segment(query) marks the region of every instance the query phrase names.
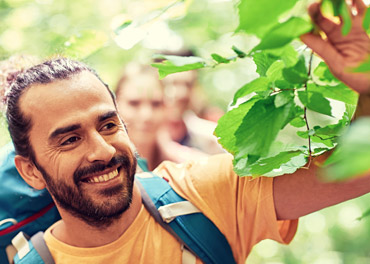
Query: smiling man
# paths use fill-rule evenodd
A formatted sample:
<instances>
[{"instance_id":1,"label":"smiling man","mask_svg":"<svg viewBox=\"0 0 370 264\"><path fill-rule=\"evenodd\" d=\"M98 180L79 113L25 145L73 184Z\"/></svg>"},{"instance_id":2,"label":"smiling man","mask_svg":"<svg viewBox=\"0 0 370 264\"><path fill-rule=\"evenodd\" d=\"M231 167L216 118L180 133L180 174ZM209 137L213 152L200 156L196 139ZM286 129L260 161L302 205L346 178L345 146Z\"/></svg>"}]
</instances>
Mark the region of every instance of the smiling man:
<instances>
[{"instance_id":1,"label":"smiling man","mask_svg":"<svg viewBox=\"0 0 370 264\"><path fill-rule=\"evenodd\" d=\"M178 241L162 228L142 205L140 193L134 180L136 167L135 150L129 139L123 123L117 111L115 100L110 91L94 72L83 63L63 58L45 62L26 70L15 79L7 96L7 118L10 132L17 153L15 164L21 175L28 184L37 189L47 188L54 200L62 218L45 232L45 240L56 263L181 263L181 247ZM273 239L282 243L289 243L295 234L299 217L326 207L370 192L370 173L361 178L341 183L321 183L315 177L317 167L312 164L309 170L302 169L291 175L274 178L261 177L253 180L236 176L232 168L232 158L228 153L215 156L183 164L163 163L154 172L160 176L165 177L176 191L195 205L212 221L227 238L237 262L244 263L253 246L263 239ZM327 34L330 42L312 34L305 35L301 38L323 57L338 78L359 92L370 93L370 78L368 74L345 73L346 67L359 63L370 54L370 39L361 26L366 6L360 1L354 1L357 15L353 17L352 32L344 37L340 33L340 26L333 24L322 16L315 4L311 9L315 21Z\"/></svg>"},{"instance_id":2,"label":"smiling man","mask_svg":"<svg viewBox=\"0 0 370 264\"><path fill-rule=\"evenodd\" d=\"M107 225L122 214L130 205L132 198L132 190L134 175L136 168L136 160L127 135L113 103L112 98L101 81L90 72L82 72L66 80L55 81L47 85L37 84L24 94L20 102L20 109L27 109L26 119L32 121L32 126L29 132L29 139L32 144L33 152L38 154L32 158L39 172L34 175L26 159L18 156L15 161L24 174L33 177L33 182L43 187L47 185L48 189L62 209L84 221L98 226Z\"/></svg>"},{"instance_id":3,"label":"smiling man","mask_svg":"<svg viewBox=\"0 0 370 264\"><path fill-rule=\"evenodd\" d=\"M9 128L13 135L18 133L20 127L30 128L26 131L27 139L13 137L17 152L23 154L16 157L15 164L27 183L38 189L47 188L57 204L64 224L56 226L54 230L55 234L62 234L61 239L67 243L71 241L70 235L80 234L78 240L84 246L83 240L87 238L80 226L109 227L123 215L130 217L136 215L141 204L137 189L133 189L134 176L136 169L136 160L133 147L129 140L123 124L117 112L113 98L105 85L90 71L83 64L64 59L59 59L36 67L32 70L24 73L20 85L14 86L9 96L8 113L22 112L22 118L13 114L9 116ZM113 229L109 239L114 239L117 234L122 233L122 227L130 224L126 220L120 225L120 233ZM23 93L18 102L12 101L16 93ZM32 81L32 89L21 90ZM66 79L55 78L56 74L63 75ZM72 244L76 242L74 237ZM95 241L101 241L100 237ZM130 207L132 202L135 206ZM43 71L43 75L38 74Z\"/></svg>"}]
</instances>

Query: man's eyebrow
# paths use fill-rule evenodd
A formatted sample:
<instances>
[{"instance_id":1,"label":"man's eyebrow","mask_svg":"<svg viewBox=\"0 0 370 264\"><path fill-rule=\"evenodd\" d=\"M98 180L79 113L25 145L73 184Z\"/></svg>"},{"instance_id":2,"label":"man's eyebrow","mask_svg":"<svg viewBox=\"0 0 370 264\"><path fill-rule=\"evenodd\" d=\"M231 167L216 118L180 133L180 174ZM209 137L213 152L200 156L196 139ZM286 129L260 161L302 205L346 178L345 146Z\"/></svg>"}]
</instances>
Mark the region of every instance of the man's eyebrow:
<instances>
[{"instance_id":1,"label":"man's eyebrow","mask_svg":"<svg viewBox=\"0 0 370 264\"><path fill-rule=\"evenodd\" d=\"M50 136L49 135L49 140L52 140L62 134L65 134L76 130L81 128L81 125L79 124L74 124L64 127L58 128L52 132Z\"/></svg>"},{"instance_id":2,"label":"man's eyebrow","mask_svg":"<svg viewBox=\"0 0 370 264\"><path fill-rule=\"evenodd\" d=\"M110 111L108 112L107 112L99 116L98 117L98 122L102 122L108 119L114 117L118 117L119 119L117 111Z\"/></svg>"}]
</instances>

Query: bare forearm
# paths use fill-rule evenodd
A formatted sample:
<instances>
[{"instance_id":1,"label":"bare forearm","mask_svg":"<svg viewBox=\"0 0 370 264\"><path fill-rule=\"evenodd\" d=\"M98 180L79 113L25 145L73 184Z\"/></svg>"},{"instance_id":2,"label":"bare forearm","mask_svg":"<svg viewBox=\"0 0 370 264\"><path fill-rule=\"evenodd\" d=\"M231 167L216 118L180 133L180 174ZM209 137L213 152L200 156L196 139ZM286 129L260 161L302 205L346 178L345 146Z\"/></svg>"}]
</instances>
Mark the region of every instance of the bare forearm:
<instances>
[{"instance_id":1,"label":"bare forearm","mask_svg":"<svg viewBox=\"0 0 370 264\"><path fill-rule=\"evenodd\" d=\"M319 210L339 203L351 199L355 198L370 192L370 172L360 177L343 182L322 182L316 177L317 167L314 166L310 169L302 169L293 175L287 175L274 178L274 195L276 212L278 220L296 219L300 217Z\"/></svg>"}]
</instances>

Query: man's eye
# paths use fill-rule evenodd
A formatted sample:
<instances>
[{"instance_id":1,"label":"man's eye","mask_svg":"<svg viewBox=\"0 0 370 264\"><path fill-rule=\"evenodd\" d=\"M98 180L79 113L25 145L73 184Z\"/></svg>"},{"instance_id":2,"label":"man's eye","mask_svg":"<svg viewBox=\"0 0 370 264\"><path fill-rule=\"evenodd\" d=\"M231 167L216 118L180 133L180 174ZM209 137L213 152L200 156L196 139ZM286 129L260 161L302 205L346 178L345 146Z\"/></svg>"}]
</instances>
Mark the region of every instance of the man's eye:
<instances>
[{"instance_id":1,"label":"man's eye","mask_svg":"<svg viewBox=\"0 0 370 264\"><path fill-rule=\"evenodd\" d=\"M67 139L68 140L63 141L61 145L63 146L70 145L78 141L80 138L76 136L74 136Z\"/></svg>"},{"instance_id":2,"label":"man's eye","mask_svg":"<svg viewBox=\"0 0 370 264\"><path fill-rule=\"evenodd\" d=\"M102 129L103 130L110 130L118 126L116 124L111 122L111 123L106 124Z\"/></svg>"}]
</instances>

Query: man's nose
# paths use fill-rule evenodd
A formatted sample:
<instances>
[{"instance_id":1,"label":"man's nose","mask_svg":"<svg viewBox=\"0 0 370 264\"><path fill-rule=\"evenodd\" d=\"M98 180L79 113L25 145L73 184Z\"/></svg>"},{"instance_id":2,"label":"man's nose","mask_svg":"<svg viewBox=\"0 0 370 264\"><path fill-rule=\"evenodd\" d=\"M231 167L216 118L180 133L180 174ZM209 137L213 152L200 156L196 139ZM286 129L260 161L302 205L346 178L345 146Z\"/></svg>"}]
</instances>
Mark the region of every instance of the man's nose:
<instances>
[{"instance_id":1,"label":"man's nose","mask_svg":"<svg viewBox=\"0 0 370 264\"><path fill-rule=\"evenodd\" d=\"M112 159L116 152L116 149L108 142L107 142L105 138L97 132L92 135L90 140L88 142L88 152L87 157L88 161L92 163L92 162L101 161L107 163Z\"/></svg>"}]
</instances>

